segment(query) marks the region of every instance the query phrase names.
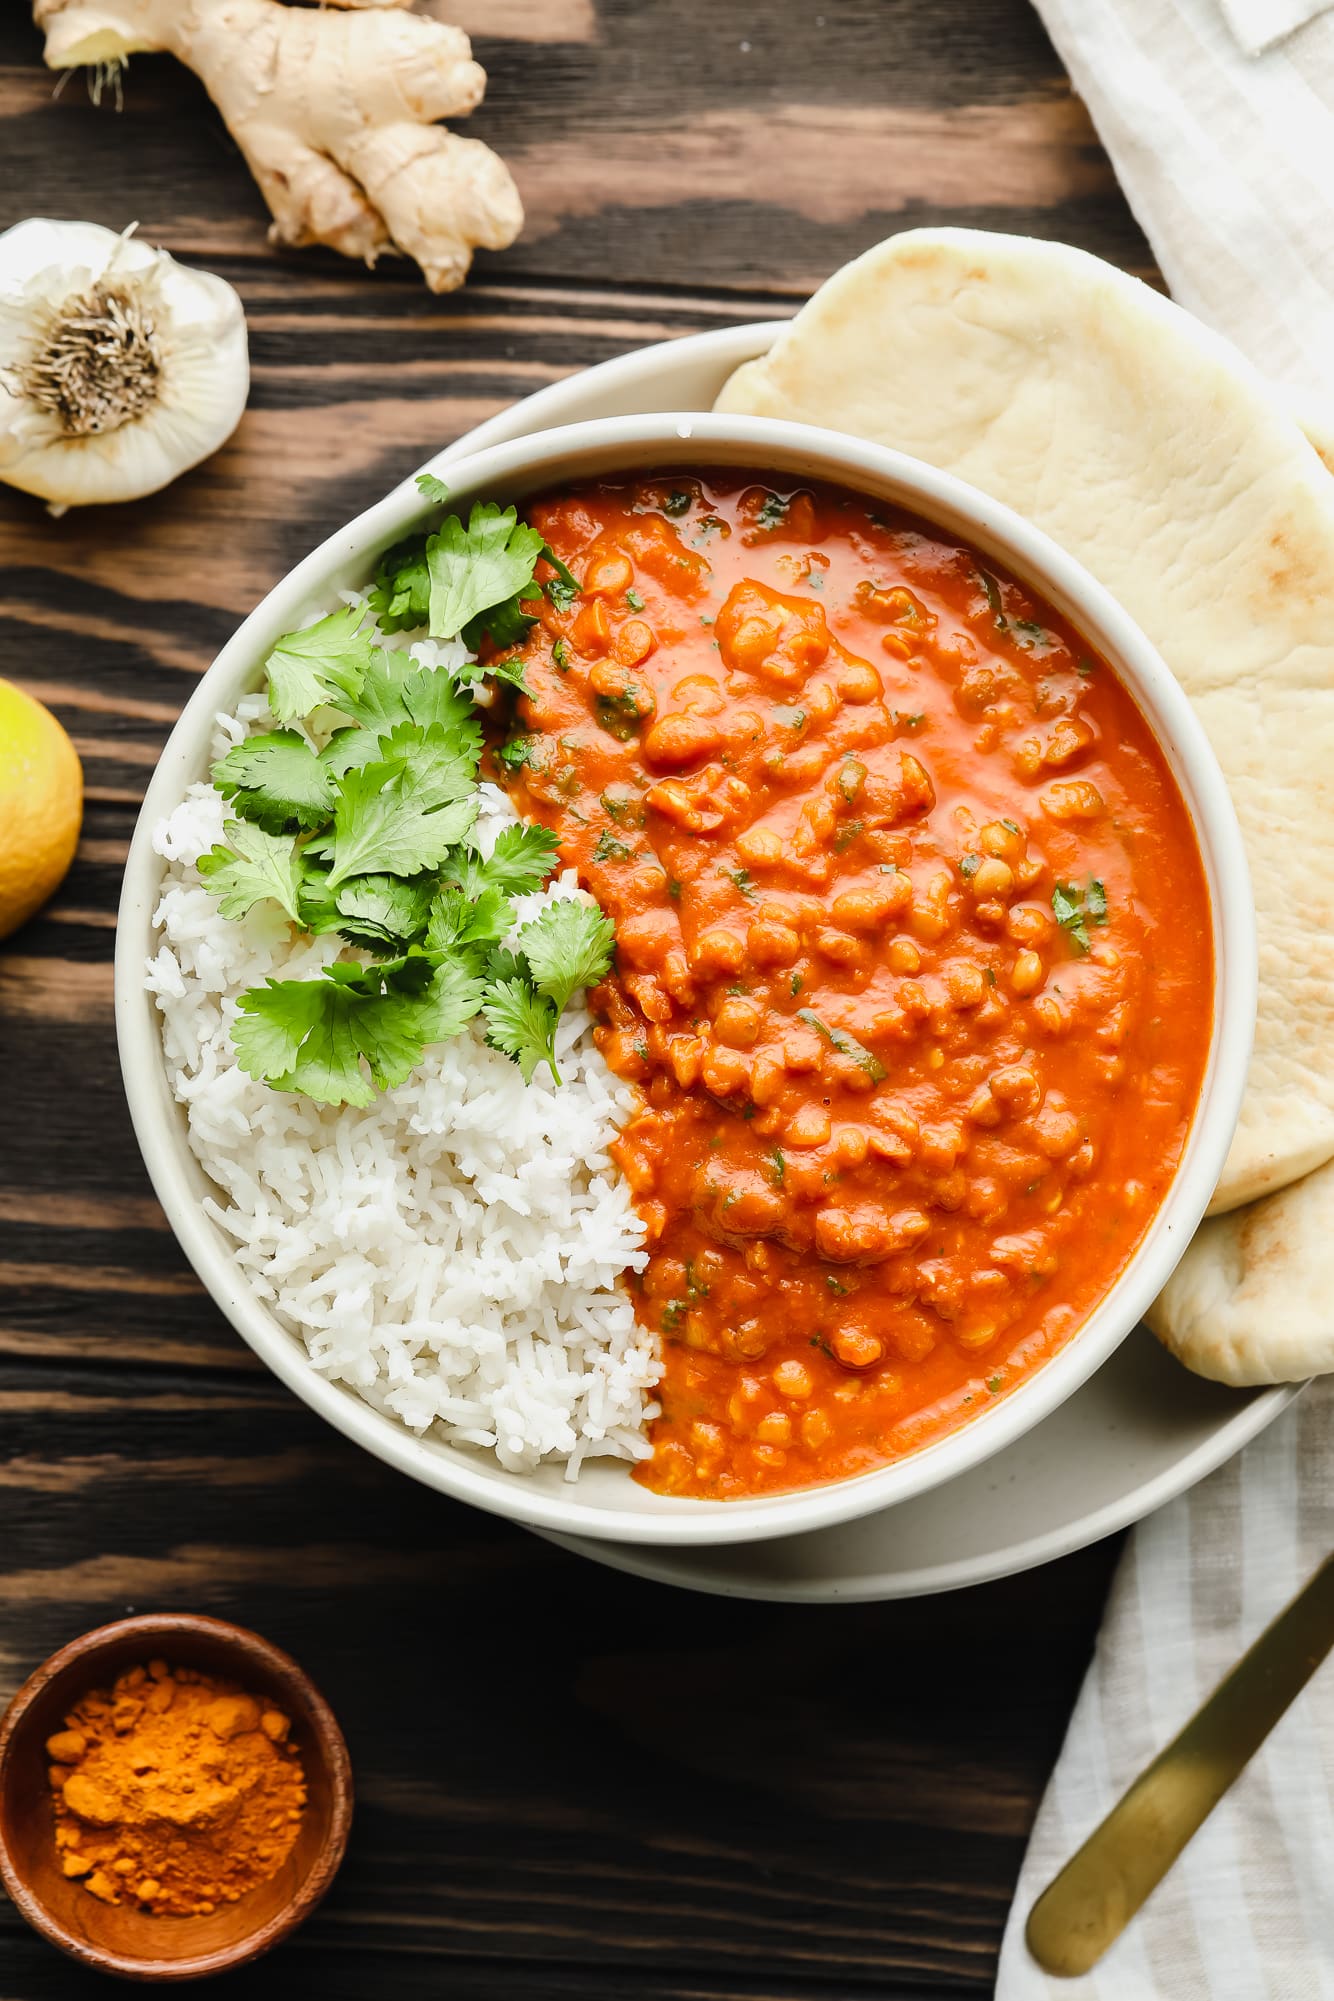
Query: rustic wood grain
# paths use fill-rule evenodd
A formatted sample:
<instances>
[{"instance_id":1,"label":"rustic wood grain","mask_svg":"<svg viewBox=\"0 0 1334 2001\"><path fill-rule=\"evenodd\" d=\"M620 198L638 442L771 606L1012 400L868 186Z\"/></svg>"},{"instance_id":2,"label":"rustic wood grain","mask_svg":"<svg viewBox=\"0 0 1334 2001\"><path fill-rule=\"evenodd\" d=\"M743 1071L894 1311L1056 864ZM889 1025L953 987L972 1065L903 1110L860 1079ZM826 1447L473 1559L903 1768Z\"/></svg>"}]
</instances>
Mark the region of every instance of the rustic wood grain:
<instances>
[{"instance_id":1,"label":"rustic wood grain","mask_svg":"<svg viewBox=\"0 0 1334 2001\"><path fill-rule=\"evenodd\" d=\"M1109 1545L1008 1584L904 1606L788 1610L697 1599L609 1573L416 1488L336 1437L268 1377L201 1292L151 1196L124 1109L111 1020L111 957L120 875L143 787L186 695L241 616L300 555L462 430L544 383L647 341L790 311L832 266L894 229L925 221L966 222L1065 237L1152 276L1147 250L1026 0L825 0L824 11L757 0L426 0L426 10L469 26L492 83L470 129L510 157L530 211L526 235L455 297L435 299L401 262L365 273L326 253L275 250L246 169L194 79L165 58L134 60L120 113L70 79L57 98L19 0L0 19L0 226L31 212L127 224L235 282L249 314L255 386L240 431L210 463L147 502L52 521L38 503L0 488L2 669L52 705L80 746L90 800L75 867L56 900L0 951L0 1698L65 1638L131 1608L182 1607L246 1620L293 1650L324 1687L350 1736L361 1801L348 1862L328 1906L275 1958L211 1988L220 1997L454 1995L459 2000L826 2001L987 1993L1023 1842L1086 1658L1114 1551ZM64 2001L104 1990L51 1952L0 1909L0 2001Z\"/></svg>"}]
</instances>

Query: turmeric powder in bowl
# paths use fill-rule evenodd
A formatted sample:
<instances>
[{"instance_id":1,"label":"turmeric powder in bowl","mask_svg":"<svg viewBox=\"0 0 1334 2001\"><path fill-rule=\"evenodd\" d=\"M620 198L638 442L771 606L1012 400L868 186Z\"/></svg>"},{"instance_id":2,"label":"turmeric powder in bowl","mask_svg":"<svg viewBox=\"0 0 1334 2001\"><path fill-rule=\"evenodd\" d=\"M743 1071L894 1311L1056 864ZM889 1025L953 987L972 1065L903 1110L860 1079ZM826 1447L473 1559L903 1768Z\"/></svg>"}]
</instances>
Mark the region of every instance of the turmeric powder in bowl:
<instances>
[{"instance_id":1,"label":"turmeric powder in bowl","mask_svg":"<svg viewBox=\"0 0 1334 2001\"><path fill-rule=\"evenodd\" d=\"M47 1741L56 1822L55 1837L64 1873L108 1904L131 1903L151 1915L208 1915L274 1876L295 1842L307 1795L305 1776L284 1714L231 1683L155 1660L122 1673L110 1691L90 1691Z\"/></svg>"}]
</instances>

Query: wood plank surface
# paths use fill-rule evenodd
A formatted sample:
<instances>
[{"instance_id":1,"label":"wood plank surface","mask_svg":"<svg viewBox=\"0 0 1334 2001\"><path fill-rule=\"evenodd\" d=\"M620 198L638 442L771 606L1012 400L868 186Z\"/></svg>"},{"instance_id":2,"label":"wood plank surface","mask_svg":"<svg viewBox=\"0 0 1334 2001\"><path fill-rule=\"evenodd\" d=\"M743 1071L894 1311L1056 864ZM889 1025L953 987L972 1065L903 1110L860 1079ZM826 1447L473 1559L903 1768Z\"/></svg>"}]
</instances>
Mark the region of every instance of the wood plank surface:
<instances>
[{"instance_id":1,"label":"wood plank surface","mask_svg":"<svg viewBox=\"0 0 1334 2001\"><path fill-rule=\"evenodd\" d=\"M146 780L193 681L258 597L308 548L467 427L550 380L648 341L789 311L833 266L894 229L935 220L1062 236L1151 276L1151 261L1085 116L1025 0L825 0L823 13L787 0L428 0L424 9L469 26L491 87L469 128L507 154L529 209L525 236L455 296L437 300L401 262L366 272L325 253L276 250L245 167L195 79L165 57L132 62L119 112L71 79L57 97L19 0L0 19L0 227L33 213L127 224L236 283L249 315L254 384L241 430L211 462L145 503L52 521L38 503L0 487L0 670L47 700L73 734L85 764L89 802L77 863L55 901L0 951L0 1700L62 1640L124 1610L181 1606L244 1619L294 1650L324 1686L348 1731L360 1790L352 1852L326 1908L274 1959L214 1987L217 1995L434 1996L538 2001L633 1994L647 2001L804 2001L986 1994L1028 1827L1087 1658L1115 1546L972 1593L887 1607L784 1609L695 1598L618 1576L414 1487L335 1436L268 1377L203 1295L152 1198L124 1108L111 1021L111 963L120 872ZM0 1907L0 2001L59 2001L104 1990L51 1953Z\"/></svg>"}]
</instances>

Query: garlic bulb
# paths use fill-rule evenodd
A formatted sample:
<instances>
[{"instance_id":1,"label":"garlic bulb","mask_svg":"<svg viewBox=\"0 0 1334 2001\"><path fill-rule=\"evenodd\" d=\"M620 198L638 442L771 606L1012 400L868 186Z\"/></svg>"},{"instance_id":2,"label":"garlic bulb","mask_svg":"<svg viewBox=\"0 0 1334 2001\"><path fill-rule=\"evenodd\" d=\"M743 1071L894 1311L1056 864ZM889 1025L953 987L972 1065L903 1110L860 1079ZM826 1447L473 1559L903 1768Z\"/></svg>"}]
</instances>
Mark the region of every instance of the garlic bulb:
<instances>
[{"instance_id":1,"label":"garlic bulb","mask_svg":"<svg viewBox=\"0 0 1334 2001\"><path fill-rule=\"evenodd\" d=\"M98 225L30 218L0 235L0 479L48 500L57 515L70 506L132 499L155 491L214 451L234 430L245 404L249 381L246 326L239 296L222 278L178 265L167 253Z\"/></svg>"}]
</instances>

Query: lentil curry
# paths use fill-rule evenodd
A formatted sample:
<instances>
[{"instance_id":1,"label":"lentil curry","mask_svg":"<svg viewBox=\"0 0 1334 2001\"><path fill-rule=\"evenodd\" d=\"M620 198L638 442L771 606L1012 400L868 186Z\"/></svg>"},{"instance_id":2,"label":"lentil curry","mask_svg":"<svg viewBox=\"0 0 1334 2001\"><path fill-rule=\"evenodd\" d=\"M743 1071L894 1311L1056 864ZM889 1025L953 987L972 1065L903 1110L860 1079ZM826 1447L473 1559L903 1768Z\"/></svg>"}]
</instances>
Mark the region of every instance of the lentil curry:
<instances>
[{"instance_id":1,"label":"lentil curry","mask_svg":"<svg viewBox=\"0 0 1334 2001\"><path fill-rule=\"evenodd\" d=\"M1213 970L1209 895L1188 814L1146 722L1110 669L1032 592L933 528L853 494L723 472L617 480L534 502L526 515L582 584L547 601L521 649L528 692L500 758L520 810L547 823L617 929L617 970L589 995L601 1050L642 1099L615 1148L649 1237L636 1311L662 1338L665 1371L651 1457L636 1476L659 1492L727 1499L861 1473L938 1437L1014 1386L1070 1338L1127 1262L1170 1184L1194 1113L1212 1030Z\"/></svg>"}]
</instances>

